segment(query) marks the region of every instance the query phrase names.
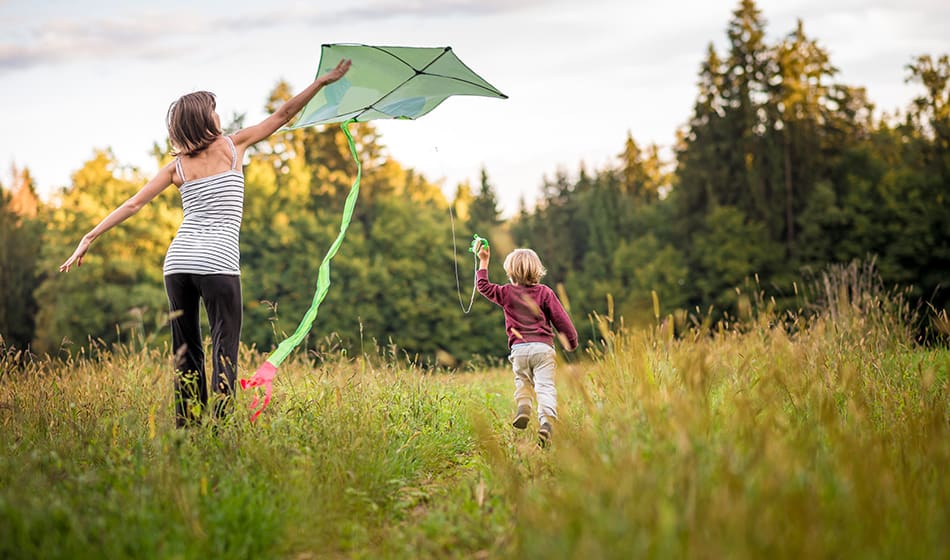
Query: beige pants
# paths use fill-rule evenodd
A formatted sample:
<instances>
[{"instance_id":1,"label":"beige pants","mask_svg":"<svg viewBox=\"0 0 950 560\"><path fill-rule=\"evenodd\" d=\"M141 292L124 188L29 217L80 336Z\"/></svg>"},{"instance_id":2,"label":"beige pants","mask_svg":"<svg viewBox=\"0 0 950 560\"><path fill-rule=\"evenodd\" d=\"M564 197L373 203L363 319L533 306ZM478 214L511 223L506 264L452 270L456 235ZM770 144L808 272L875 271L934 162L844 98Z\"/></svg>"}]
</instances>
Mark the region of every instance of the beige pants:
<instances>
[{"instance_id":1,"label":"beige pants","mask_svg":"<svg viewBox=\"0 0 950 560\"><path fill-rule=\"evenodd\" d=\"M519 407L523 405L532 406L532 390L537 397L539 423L557 419L557 394L554 382L555 366L555 348L543 343L521 343L513 346L509 358L513 368L515 385L514 398Z\"/></svg>"}]
</instances>

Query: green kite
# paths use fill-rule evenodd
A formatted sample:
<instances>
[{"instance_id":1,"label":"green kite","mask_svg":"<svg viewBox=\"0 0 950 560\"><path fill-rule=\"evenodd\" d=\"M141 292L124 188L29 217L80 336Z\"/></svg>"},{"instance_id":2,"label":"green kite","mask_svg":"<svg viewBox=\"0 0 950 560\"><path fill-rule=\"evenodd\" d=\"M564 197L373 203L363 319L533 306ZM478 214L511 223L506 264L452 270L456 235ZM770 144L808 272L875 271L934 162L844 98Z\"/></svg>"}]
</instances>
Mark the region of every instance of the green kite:
<instances>
[{"instance_id":1,"label":"green kite","mask_svg":"<svg viewBox=\"0 0 950 560\"><path fill-rule=\"evenodd\" d=\"M450 47L400 47L351 44L323 44L317 76L330 71L340 59L350 59L353 65L343 78L322 88L303 109L291 129L323 124L341 123L352 155L357 165L357 175L345 202L340 231L319 267L316 288L311 304L294 333L280 343L250 379L241 379L242 389L264 386L265 394L260 408L252 413L251 420L255 420L270 402L273 382L277 369L292 351L306 338L317 315L319 306L328 292L330 283L330 262L341 245L350 222L358 195L362 169L348 124L379 119L415 119L428 113L452 95L466 95L507 98L504 94L472 71L455 54ZM260 401L256 395L250 406L253 411Z\"/></svg>"}]
</instances>

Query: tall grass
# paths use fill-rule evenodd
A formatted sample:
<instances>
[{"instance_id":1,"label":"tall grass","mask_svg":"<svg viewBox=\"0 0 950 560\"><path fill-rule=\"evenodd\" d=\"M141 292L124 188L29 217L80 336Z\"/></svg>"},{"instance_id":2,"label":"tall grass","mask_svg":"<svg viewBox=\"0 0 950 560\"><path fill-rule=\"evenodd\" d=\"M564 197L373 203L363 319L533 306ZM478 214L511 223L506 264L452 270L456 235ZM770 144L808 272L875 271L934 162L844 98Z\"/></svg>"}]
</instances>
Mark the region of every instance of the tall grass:
<instances>
[{"instance_id":1,"label":"tall grass","mask_svg":"<svg viewBox=\"0 0 950 560\"><path fill-rule=\"evenodd\" d=\"M950 556L950 481L945 472L950 461L949 352L916 348L910 343L909 310L899 293L886 293L870 281L874 269L854 265L825 273L818 286L818 314L778 318L761 296L746 311L747 318L730 329L694 330L686 338L672 338L672 317L651 331L627 331L605 318L598 318L603 343L591 349L593 362L569 368L560 381L568 404L557 449L538 465L488 431L481 434L502 494L514 507L514 550L521 557L622 558L638 557L709 558L933 558Z\"/></svg>"},{"instance_id":2,"label":"tall grass","mask_svg":"<svg viewBox=\"0 0 950 560\"><path fill-rule=\"evenodd\" d=\"M424 495L419 486L449 470L474 450L465 405L476 389L449 388L407 365L363 365L343 358L317 368L303 360L283 366L275 402L255 425L245 421L243 411L249 399L242 394L234 422L181 431L174 428L168 354L146 349L132 352L121 349L98 351L96 358L38 362L14 372L7 360L0 389L0 558L149 558L270 557L310 551L315 556L349 554L372 547L374 535L388 520L396 519ZM263 357L245 352L241 364L257 364Z\"/></svg>"},{"instance_id":3,"label":"tall grass","mask_svg":"<svg viewBox=\"0 0 950 560\"><path fill-rule=\"evenodd\" d=\"M407 558L430 557L497 558L842 558L940 558L950 551L950 483L944 471L950 462L949 351L912 346L902 303L879 291L850 289L857 285L840 274L829 280L823 312L806 318L777 317L759 297L732 328L697 329L674 339L669 320L647 330L628 330L602 317L600 343L558 367L561 414L552 447L538 448L535 425L522 433L511 428L511 375L499 367L438 374L416 367L391 350L354 359L342 354L315 363L301 357L282 366L273 404L254 425L243 418L249 396L241 393L234 421L185 431L173 428L169 352L140 344L67 359L22 361L11 351L0 353L0 558ZM249 372L263 357L245 348L239 361Z\"/></svg>"}]
</instances>

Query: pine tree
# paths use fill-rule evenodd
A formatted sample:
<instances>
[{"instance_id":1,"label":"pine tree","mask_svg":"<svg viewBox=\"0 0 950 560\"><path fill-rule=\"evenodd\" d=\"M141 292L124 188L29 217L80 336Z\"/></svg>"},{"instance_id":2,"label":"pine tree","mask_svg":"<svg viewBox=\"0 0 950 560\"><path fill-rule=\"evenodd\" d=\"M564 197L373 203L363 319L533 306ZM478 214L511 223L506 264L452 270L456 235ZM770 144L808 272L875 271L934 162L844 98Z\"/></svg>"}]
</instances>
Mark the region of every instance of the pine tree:
<instances>
[{"instance_id":1,"label":"pine tree","mask_svg":"<svg viewBox=\"0 0 950 560\"><path fill-rule=\"evenodd\" d=\"M473 232L485 232L481 235L489 235L502 221L496 193L494 188L489 179L486 168L482 167L480 173L480 180L478 193L473 199L469 208L469 226Z\"/></svg>"},{"instance_id":2,"label":"pine tree","mask_svg":"<svg viewBox=\"0 0 950 560\"><path fill-rule=\"evenodd\" d=\"M699 89L691 118L686 129L681 134L677 149L677 186L673 193L672 203L677 207L677 224L678 238L683 248L688 249L690 245L689 240L698 229L706 213L723 201L724 196L721 192L729 182L731 175L727 155L731 150L731 143L726 130L725 113L723 63L711 42L707 49L706 58L701 66L698 85Z\"/></svg>"},{"instance_id":3,"label":"pine tree","mask_svg":"<svg viewBox=\"0 0 950 560\"><path fill-rule=\"evenodd\" d=\"M724 154L729 164L727 181L719 199L721 203L738 206L749 218L768 224L782 222L774 220L770 202L774 196L770 166L780 160L775 152L774 141L771 134L769 84L776 72L773 58L765 40L765 20L753 0L742 0L727 28L730 47L723 77L724 120L730 149Z\"/></svg>"},{"instance_id":4,"label":"pine tree","mask_svg":"<svg viewBox=\"0 0 950 560\"><path fill-rule=\"evenodd\" d=\"M782 147L782 178L785 193L784 200L785 243L786 256L790 258L796 254L796 225L798 218L816 183L828 172L823 156L824 131L829 120L828 114L831 110L828 104L830 85L828 81L838 72L831 64L827 52L805 35L800 19L795 30L774 49L780 80L775 81L771 95L774 101L769 105L777 111L774 121Z\"/></svg>"}]
</instances>

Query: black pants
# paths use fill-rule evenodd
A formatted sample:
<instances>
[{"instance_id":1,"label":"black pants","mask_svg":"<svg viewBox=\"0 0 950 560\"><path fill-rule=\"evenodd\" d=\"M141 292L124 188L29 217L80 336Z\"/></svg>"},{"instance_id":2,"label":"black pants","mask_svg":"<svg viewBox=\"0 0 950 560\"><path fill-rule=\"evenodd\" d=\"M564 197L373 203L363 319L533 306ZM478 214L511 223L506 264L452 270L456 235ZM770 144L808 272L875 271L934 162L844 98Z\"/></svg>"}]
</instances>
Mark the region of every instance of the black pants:
<instances>
[{"instance_id":1,"label":"black pants","mask_svg":"<svg viewBox=\"0 0 950 560\"><path fill-rule=\"evenodd\" d=\"M175 396L176 424L180 427L195 423L208 404L208 391L205 373L205 357L199 317L199 300L203 300L210 324L212 344L212 390L217 394L214 404L215 417L227 416L232 407L237 371L238 350L242 321L242 302L240 276L234 275L169 274L165 278L165 286L170 308L173 346L175 357Z\"/></svg>"}]
</instances>

